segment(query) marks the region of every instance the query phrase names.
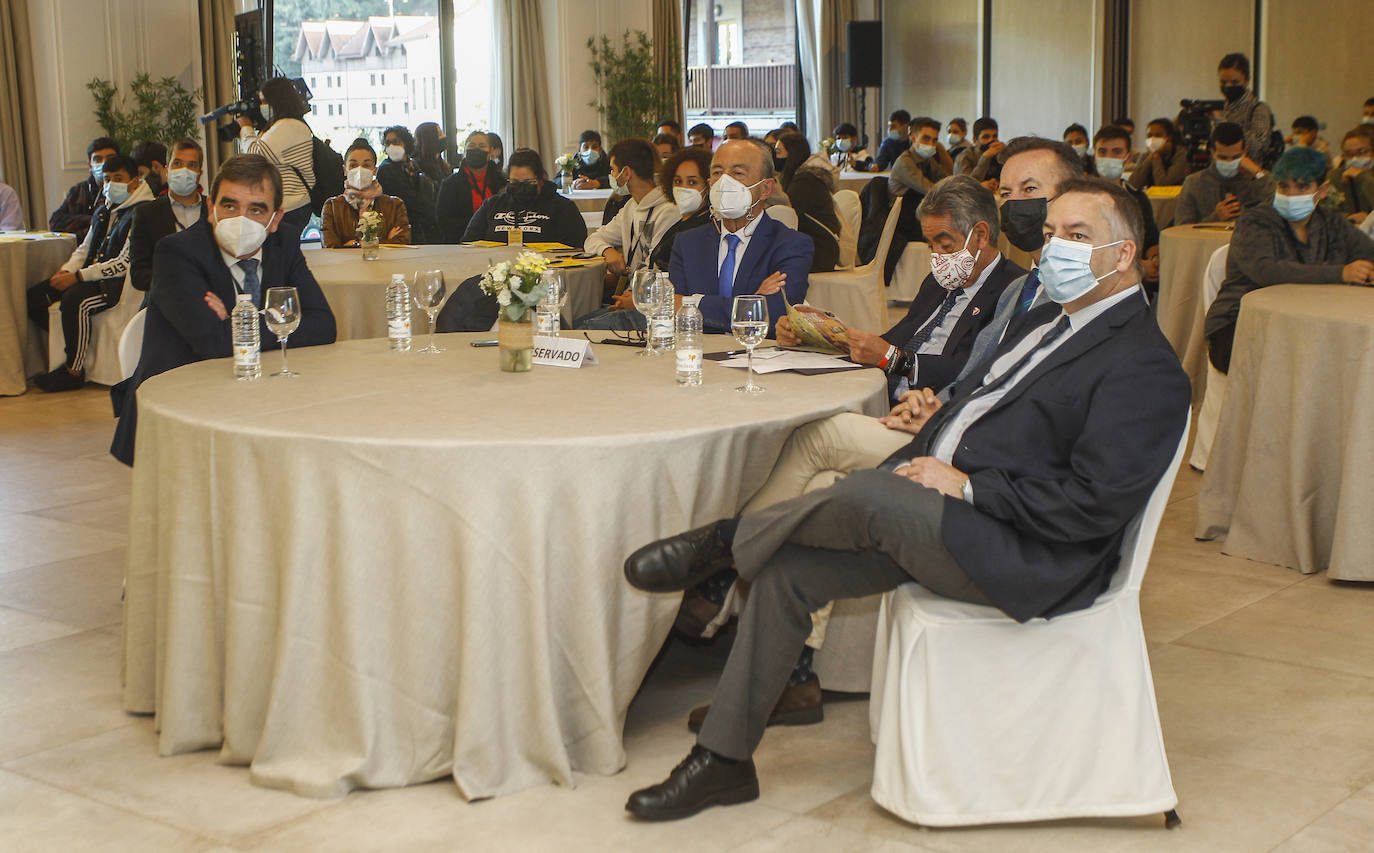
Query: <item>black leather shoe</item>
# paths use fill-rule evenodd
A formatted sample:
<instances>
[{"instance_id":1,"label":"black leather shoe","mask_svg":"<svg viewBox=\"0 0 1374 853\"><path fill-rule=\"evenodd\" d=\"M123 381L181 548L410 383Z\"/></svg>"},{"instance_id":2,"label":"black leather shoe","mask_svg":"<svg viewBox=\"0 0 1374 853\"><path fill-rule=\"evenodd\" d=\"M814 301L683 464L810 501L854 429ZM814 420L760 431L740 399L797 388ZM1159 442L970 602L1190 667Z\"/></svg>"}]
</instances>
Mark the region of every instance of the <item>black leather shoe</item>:
<instances>
[{"instance_id":1,"label":"black leather shoe","mask_svg":"<svg viewBox=\"0 0 1374 853\"><path fill-rule=\"evenodd\" d=\"M626 578L633 587L650 592L675 592L690 589L717 572L732 567L733 559L730 545L719 534L719 521L681 534L651 543L638 549L627 558L624 569Z\"/></svg>"},{"instance_id":2,"label":"black leather shoe","mask_svg":"<svg viewBox=\"0 0 1374 853\"><path fill-rule=\"evenodd\" d=\"M738 804L758 799L759 793L756 771L753 761L729 761L698 745L689 754L672 772L665 782L634 792L627 801L626 810L642 820L662 821L679 819L691 816L710 806Z\"/></svg>"}]
</instances>

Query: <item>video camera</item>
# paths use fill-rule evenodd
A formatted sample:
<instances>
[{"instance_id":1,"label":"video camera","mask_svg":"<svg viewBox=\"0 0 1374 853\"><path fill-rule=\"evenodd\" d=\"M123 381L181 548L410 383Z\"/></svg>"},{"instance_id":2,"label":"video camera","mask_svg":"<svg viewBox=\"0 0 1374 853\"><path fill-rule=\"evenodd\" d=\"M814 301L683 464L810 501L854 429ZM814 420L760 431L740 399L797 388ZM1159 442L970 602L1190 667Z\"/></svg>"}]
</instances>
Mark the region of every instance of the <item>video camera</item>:
<instances>
[{"instance_id":1,"label":"video camera","mask_svg":"<svg viewBox=\"0 0 1374 853\"><path fill-rule=\"evenodd\" d=\"M1189 173L1204 170L1210 165L1211 159L1209 144L1214 121L1213 116L1224 108L1225 102L1221 100L1196 100L1184 99L1180 101L1181 110L1177 120L1178 129L1184 141L1185 149L1188 153Z\"/></svg>"},{"instance_id":2,"label":"video camera","mask_svg":"<svg viewBox=\"0 0 1374 853\"><path fill-rule=\"evenodd\" d=\"M241 115L246 115L252 120L254 127L261 129L265 126L266 122L260 111L257 98L240 100L233 103L221 106L199 118L200 122L205 125L210 125L227 115L236 118ZM217 137L223 142L231 142L239 138L239 127L235 121L218 128Z\"/></svg>"}]
</instances>

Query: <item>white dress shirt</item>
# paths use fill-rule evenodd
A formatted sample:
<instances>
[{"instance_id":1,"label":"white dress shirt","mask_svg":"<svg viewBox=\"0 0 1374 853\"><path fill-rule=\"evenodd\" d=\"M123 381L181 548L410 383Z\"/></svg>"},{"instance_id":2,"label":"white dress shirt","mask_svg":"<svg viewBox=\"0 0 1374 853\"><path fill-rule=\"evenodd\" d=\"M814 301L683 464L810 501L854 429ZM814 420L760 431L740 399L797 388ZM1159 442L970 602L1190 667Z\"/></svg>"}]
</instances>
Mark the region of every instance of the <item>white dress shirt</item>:
<instances>
[{"instance_id":1,"label":"white dress shirt","mask_svg":"<svg viewBox=\"0 0 1374 853\"><path fill-rule=\"evenodd\" d=\"M173 214L178 224L178 231L186 230L200 220L202 201L198 192L192 204L186 205L179 202L169 194L169 200Z\"/></svg>"},{"instance_id":2,"label":"white dress shirt","mask_svg":"<svg viewBox=\"0 0 1374 853\"><path fill-rule=\"evenodd\" d=\"M741 240L735 249L735 262L731 278L731 289L739 270L743 257L751 239L759 224L766 215L766 211L747 222L745 226L737 231L730 232L722 227L720 234L717 268L719 281L719 273L727 257L729 246L726 235L732 233Z\"/></svg>"},{"instance_id":3,"label":"white dress shirt","mask_svg":"<svg viewBox=\"0 0 1374 853\"><path fill-rule=\"evenodd\" d=\"M265 288L262 282L262 263L263 255L261 247L252 255L247 258L237 258L220 248L220 254L230 273L235 286L236 294L245 293L245 283L246 271L238 265L241 260L259 260L258 268L259 286L260 299L265 293ZM226 306L229 311L234 306Z\"/></svg>"},{"instance_id":4,"label":"white dress shirt","mask_svg":"<svg viewBox=\"0 0 1374 853\"><path fill-rule=\"evenodd\" d=\"M939 326L934 329L929 339L916 349L916 354L938 355L942 353L949 340L952 331L994 269L999 265L1003 257L999 254L982 272L977 280L960 291L961 295ZM916 387L919 376L919 361L914 359L910 375L900 380L893 394L894 401L911 388ZM939 310L939 305L916 328L921 329L935 317ZM903 343L897 343L898 348L902 347Z\"/></svg>"}]
</instances>

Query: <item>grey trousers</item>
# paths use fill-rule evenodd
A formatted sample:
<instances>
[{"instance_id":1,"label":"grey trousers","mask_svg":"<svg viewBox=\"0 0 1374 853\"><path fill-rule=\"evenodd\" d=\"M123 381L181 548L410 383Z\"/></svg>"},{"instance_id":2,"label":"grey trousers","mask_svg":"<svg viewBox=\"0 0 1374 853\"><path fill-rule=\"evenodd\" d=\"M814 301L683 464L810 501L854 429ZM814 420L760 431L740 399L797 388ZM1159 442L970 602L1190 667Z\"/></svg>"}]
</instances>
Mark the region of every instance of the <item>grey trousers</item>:
<instances>
[{"instance_id":1,"label":"grey trousers","mask_svg":"<svg viewBox=\"0 0 1374 853\"><path fill-rule=\"evenodd\" d=\"M732 548L739 574L753 583L731 651L697 742L726 758L749 759L762 738L769 717L812 627L810 613L830 600L874 595L913 580L942 596L987 605L988 599L959 567L942 543L940 528L945 498L940 493L888 472L863 469L827 487L742 516Z\"/></svg>"}]
</instances>

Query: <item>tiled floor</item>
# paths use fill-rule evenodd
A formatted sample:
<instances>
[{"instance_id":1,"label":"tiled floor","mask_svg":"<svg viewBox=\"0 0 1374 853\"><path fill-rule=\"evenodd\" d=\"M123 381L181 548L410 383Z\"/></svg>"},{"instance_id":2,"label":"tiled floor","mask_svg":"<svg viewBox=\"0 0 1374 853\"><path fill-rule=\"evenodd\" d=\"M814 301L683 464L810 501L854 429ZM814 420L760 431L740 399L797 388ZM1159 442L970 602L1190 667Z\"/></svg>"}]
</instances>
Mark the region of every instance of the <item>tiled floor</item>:
<instances>
[{"instance_id":1,"label":"tiled floor","mask_svg":"<svg viewBox=\"0 0 1374 853\"><path fill-rule=\"evenodd\" d=\"M1198 474L1181 472L1142 594L1144 617L1183 828L1166 833L1159 817L955 830L925 830L905 824L876 807L868 797L872 758L864 698L829 701L824 725L771 731L758 754L764 796L756 803L708 812L676 825L642 825L627 820L621 808L628 791L661 778L692 744L683 721L688 708L707 699L725 649L672 647L630 710L626 734L629 766L615 778L579 776L576 789L542 787L492 801L465 804L451 784L354 794L340 801L317 801L252 786L245 768L220 766L213 751L159 759L151 719L125 715L119 704L120 589L130 477L105 454L112 426L106 393L95 388L74 394L0 399L0 851L738 850L757 851L1037 850L1294 851L1374 850L1374 589L1221 556L1217 545L1191 539Z\"/></svg>"}]
</instances>

